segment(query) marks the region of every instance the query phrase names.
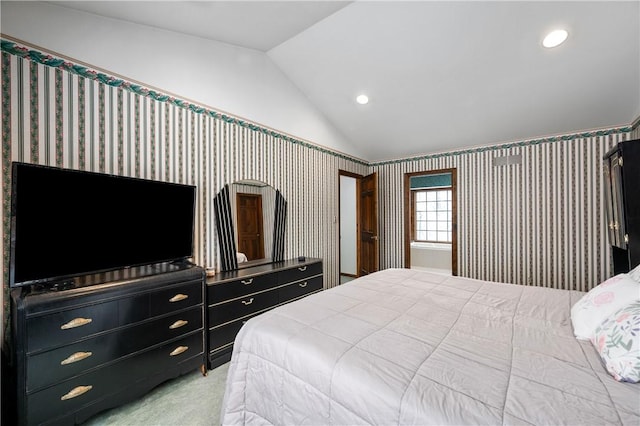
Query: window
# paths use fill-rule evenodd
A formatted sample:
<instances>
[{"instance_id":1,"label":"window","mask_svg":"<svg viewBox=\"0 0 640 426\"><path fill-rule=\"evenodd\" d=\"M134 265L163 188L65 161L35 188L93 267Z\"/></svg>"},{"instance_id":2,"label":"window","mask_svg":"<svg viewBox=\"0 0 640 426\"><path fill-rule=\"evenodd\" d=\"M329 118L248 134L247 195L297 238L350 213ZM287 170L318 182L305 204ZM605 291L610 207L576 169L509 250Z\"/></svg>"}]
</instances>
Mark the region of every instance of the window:
<instances>
[{"instance_id":1,"label":"window","mask_svg":"<svg viewBox=\"0 0 640 426\"><path fill-rule=\"evenodd\" d=\"M452 193L451 189L422 189L412 191L413 203L413 218L414 225L413 240L420 242L439 242L452 243Z\"/></svg>"}]
</instances>

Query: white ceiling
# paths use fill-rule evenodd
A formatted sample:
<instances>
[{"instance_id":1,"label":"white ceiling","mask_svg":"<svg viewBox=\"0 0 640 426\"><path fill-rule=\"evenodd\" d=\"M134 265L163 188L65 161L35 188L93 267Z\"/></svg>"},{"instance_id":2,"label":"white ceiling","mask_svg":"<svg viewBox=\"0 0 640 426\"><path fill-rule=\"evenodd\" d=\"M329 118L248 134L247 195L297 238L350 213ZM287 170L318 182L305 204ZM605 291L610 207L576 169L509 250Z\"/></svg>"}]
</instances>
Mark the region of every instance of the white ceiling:
<instances>
[{"instance_id":1,"label":"white ceiling","mask_svg":"<svg viewBox=\"0 0 640 426\"><path fill-rule=\"evenodd\" d=\"M51 1L51 3L108 17L214 40L265 52L287 40L350 3L349 2L319 1L159 1L75 1Z\"/></svg>"},{"instance_id":2,"label":"white ceiling","mask_svg":"<svg viewBox=\"0 0 640 426\"><path fill-rule=\"evenodd\" d=\"M110 17L184 33L263 51L338 129L354 144L354 152L365 152L367 160L375 161L468 147L629 124L640 115L640 1L533 2L513 1L492 2L380 1L335 2L325 1L242 2L202 1L139 2L73 1L53 3ZM542 49L541 41L546 32L559 27L569 30L569 40L555 49ZM364 92L372 99L368 105L356 105L355 96Z\"/></svg>"}]
</instances>

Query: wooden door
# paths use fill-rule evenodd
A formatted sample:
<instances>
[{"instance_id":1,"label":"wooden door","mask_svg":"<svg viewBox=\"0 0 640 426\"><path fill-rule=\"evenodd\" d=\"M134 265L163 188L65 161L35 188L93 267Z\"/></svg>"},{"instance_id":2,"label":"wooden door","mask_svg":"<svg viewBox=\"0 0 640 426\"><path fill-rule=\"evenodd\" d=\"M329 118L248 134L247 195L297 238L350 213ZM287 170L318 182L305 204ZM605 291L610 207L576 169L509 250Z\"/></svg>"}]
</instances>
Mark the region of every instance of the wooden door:
<instances>
[{"instance_id":1,"label":"wooden door","mask_svg":"<svg viewBox=\"0 0 640 426\"><path fill-rule=\"evenodd\" d=\"M359 206L360 248L359 253L360 276L378 271L379 267L379 262L378 255L379 251L378 242L378 203L377 172L362 178L360 183Z\"/></svg>"},{"instance_id":2,"label":"wooden door","mask_svg":"<svg viewBox=\"0 0 640 426\"><path fill-rule=\"evenodd\" d=\"M245 254L248 260L260 259L264 258L263 213L262 208L262 196L259 194L253 194L237 193L236 199L238 246L238 251Z\"/></svg>"}]
</instances>

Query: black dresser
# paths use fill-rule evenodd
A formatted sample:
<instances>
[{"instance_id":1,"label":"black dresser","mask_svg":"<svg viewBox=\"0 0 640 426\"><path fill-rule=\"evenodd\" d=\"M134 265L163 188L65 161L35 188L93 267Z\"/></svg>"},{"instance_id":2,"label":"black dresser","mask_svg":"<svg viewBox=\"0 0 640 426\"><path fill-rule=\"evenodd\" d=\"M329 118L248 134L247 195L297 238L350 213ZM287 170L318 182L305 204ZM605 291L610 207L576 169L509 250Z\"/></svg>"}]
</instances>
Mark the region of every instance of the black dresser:
<instances>
[{"instance_id":1,"label":"black dresser","mask_svg":"<svg viewBox=\"0 0 640 426\"><path fill-rule=\"evenodd\" d=\"M323 267L321 259L307 258L304 262L294 259L225 272L207 279L207 317L208 331L207 336L208 368L212 369L230 360L232 352L234 339L244 323L251 318L280 305L322 290L323 286Z\"/></svg>"},{"instance_id":2,"label":"black dresser","mask_svg":"<svg viewBox=\"0 0 640 426\"><path fill-rule=\"evenodd\" d=\"M618 274L628 272L640 263L640 166L640 140L633 140L619 143L604 156L604 176L605 208L607 213L609 242L611 246L613 273Z\"/></svg>"},{"instance_id":3,"label":"black dresser","mask_svg":"<svg viewBox=\"0 0 640 426\"><path fill-rule=\"evenodd\" d=\"M78 278L70 287L59 289L15 288L11 293L13 353L12 368L16 392L17 420L18 424L71 424L83 422L96 413L129 401L140 396L164 381L204 366L204 270L198 267L161 264Z\"/></svg>"}]
</instances>

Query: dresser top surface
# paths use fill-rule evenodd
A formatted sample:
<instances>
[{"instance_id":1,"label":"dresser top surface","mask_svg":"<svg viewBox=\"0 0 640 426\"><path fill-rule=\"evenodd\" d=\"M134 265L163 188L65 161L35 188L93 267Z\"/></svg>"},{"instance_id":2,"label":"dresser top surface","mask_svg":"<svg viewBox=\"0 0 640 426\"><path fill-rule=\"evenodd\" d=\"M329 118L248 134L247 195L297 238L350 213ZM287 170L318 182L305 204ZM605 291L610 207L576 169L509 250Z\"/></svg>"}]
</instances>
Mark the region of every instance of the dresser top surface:
<instances>
[{"instance_id":1,"label":"dresser top surface","mask_svg":"<svg viewBox=\"0 0 640 426\"><path fill-rule=\"evenodd\" d=\"M75 303L87 303L108 298L128 297L133 294L146 291L154 291L191 282L203 281L204 275L204 269L196 266L165 269L152 270L149 274L133 272L127 273L120 271L115 271L103 274L107 277L118 278L111 281L106 281L93 285L80 285L62 289L31 287L18 287L11 290L11 297L17 301L20 308L37 309L48 309L49 305L56 306L63 304L71 306Z\"/></svg>"},{"instance_id":2,"label":"dresser top surface","mask_svg":"<svg viewBox=\"0 0 640 426\"><path fill-rule=\"evenodd\" d=\"M241 279L264 274L267 273L280 271L314 264L322 262L322 259L316 258L307 258L303 261L300 261L296 258L247 268L230 271L221 272L211 277L207 277L206 282L208 286L220 284L233 280Z\"/></svg>"}]
</instances>

